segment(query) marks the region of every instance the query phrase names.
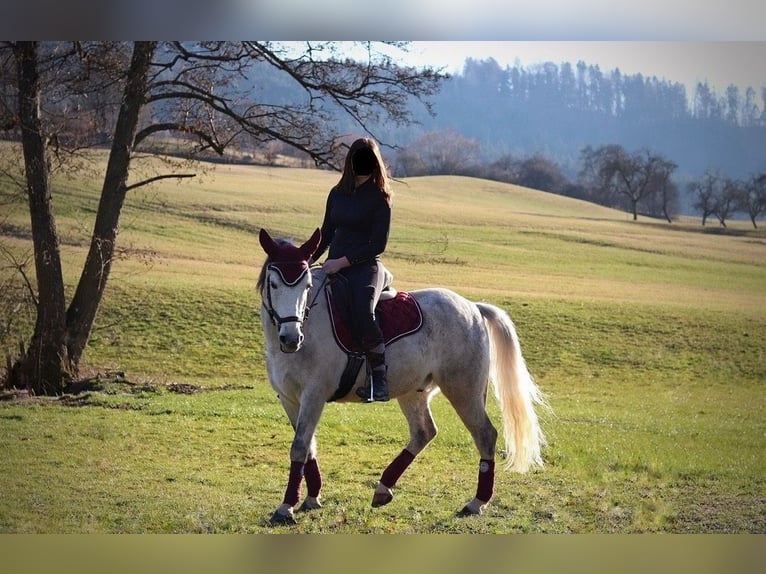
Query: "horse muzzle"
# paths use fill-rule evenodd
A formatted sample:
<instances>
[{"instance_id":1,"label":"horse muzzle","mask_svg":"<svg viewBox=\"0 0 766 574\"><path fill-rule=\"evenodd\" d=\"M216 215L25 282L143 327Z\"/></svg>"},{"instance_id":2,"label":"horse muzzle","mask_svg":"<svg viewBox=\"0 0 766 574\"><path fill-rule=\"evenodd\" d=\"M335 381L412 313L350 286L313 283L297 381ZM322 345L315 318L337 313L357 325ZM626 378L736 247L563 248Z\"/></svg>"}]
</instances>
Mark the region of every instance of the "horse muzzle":
<instances>
[{"instance_id":1,"label":"horse muzzle","mask_svg":"<svg viewBox=\"0 0 766 574\"><path fill-rule=\"evenodd\" d=\"M280 350L285 353L294 353L300 349L304 340L304 336L300 328L290 329L285 328L280 329L279 338Z\"/></svg>"}]
</instances>

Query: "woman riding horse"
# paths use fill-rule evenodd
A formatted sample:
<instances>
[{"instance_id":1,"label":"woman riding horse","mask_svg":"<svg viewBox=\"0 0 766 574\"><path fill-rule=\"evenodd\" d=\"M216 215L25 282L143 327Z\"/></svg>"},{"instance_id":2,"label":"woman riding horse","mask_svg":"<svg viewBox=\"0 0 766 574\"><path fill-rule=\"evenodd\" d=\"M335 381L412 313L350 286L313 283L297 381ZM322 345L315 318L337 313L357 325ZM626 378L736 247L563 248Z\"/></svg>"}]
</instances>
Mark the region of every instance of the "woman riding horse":
<instances>
[{"instance_id":1,"label":"woman riding horse","mask_svg":"<svg viewBox=\"0 0 766 574\"><path fill-rule=\"evenodd\" d=\"M342 176L328 195L321 231L321 242L312 259L318 260L329 247L328 259L322 264L322 270L328 275L339 273L345 277L349 287L352 328L366 357L371 374L371 384L357 389L357 394L366 402L389 400L384 337L375 319L375 308L384 285L385 274L379 264L379 259L386 247L390 228L392 196L378 144L370 138L360 138L352 143L346 157Z\"/></svg>"}]
</instances>

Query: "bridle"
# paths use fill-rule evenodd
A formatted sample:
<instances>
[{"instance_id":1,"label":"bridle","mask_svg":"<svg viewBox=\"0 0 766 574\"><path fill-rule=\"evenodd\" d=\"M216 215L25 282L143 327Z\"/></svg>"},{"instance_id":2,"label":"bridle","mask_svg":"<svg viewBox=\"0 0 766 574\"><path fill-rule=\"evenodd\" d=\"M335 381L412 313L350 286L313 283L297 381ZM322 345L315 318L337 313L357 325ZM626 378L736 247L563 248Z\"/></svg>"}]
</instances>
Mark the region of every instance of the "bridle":
<instances>
[{"instance_id":1,"label":"bridle","mask_svg":"<svg viewBox=\"0 0 766 574\"><path fill-rule=\"evenodd\" d=\"M314 307L322 287L327 280L326 274L320 286L316 290L313 298L310 303L306 304L303 310L302 317L292 315L283 317L279 315L273 306L271 294L271 285L269 281L265 281L266 298L262 301L262 305L267 312L273 324L278 327L285 323L296 322L300 328L308 318L310 310ZM280 262L272 262L267 265L266 272L277 271L283 283L288 287L296 284L303 278L305 274L310 272L310 267L308 266L292 281L287 280L280 266ZM311 289L311 284L308 289Z\"/></svg>"}]
</instances>

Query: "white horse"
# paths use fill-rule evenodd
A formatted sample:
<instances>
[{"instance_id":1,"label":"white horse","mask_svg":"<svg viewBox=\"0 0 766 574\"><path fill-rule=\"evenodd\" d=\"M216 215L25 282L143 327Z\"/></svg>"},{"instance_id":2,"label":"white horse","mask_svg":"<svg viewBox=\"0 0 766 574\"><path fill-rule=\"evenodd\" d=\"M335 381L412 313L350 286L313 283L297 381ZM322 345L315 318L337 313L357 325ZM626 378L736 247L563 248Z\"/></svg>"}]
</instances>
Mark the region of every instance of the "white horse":
<instances>
[{"instance_id":1,"label":"white horse","mask_svg":"<svg viewBox=\"0 0 766 574\"><path fill-rule=\"evenodd\" d=\"M542 464L541 447L546 443L534 406L547 404L527 369L513 323L505 311L490 304L472 302L445 288L433 288L411 291L423 313L422 329L387 346L388 380L390 396L397 400L409 426L409 442L385 469L373 493L372 507L389 503L393 498L393 486L412 461L437 434L429 403L440 390L450 402L474 440L480 456L476 495L459 511L459 515L480 514L493 495L495 448L498 434L485 409L488 383L491 379L502 414L502 426L506 447L505 469L521 472ZM322 479L317 461L316 429L326 403L335 394L349 357L335 342L323 289L327 278L320 268L310 269L308 263L320 240L319 229L299 248L286 241L275 241L262 228L259 238L267 257L257 281L262 300L261 321L264 330L268 376L295 431L290 450L290 470L284 498L271 517L271 523L295 523L294 508L299 501L302 479L306 479L307 495L299 509L309 510L321 507L319 499ZM349 392L338 402L361 402L355 392ZM361 369L352 389L364 384L365 369Z\"/></svg>"}]
</instances>

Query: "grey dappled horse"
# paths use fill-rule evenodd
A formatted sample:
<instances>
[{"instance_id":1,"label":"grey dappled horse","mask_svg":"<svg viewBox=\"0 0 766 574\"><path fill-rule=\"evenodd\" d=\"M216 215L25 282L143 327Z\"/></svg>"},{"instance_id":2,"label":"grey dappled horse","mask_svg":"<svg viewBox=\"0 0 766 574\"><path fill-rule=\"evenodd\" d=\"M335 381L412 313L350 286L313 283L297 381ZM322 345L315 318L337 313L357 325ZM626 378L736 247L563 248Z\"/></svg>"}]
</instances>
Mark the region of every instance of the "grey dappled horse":
<instances>
[{"instance_id":1,"label":"grey dappled horse","mask_svg":"<svg viewBox=\"0 0 766 574\"><path fill-rule=\"evenodd\" d=\"M393 486L412 461L438 433L430 411L430 400L441 390L471 434L480 456L476 495L458 514L479 514L493 495L495 447L498 433L484 409L490 379L502 413L502 428L506 446L505 468L523 473L534 466L542 466L541 447L546 443L534 407L546 402L527 369L512 321L505 311L493 305L469 301L444 287L410 291L421 307L424 326L418 331L387 346L389 393L397 401L409 424L409 442L383 472L373 494L372 507L388 504L393 498ZM262 299L261 318L265 339L268 377L295 431L290 450L290 470L284 499L272 515L271 523L295 523L293 511L300 498L301 481L305 478L307 494L299 510L309 510L321 507L319 500L322 479L317 461L316 429L326 403L336 391L348 357L334 340L325 297L321 293L327 280L320 268L309 269L309 261L321 239L319 229L299 248L286 241L274 241L265 230L260 230L259 240L267 256L257 283ZM338 402L361 402L355 392L350 392ZM353 388L364 384L365 369L361 369ZM383 408L377 403L363 408Z\"/></svg>"}]
</instances>

